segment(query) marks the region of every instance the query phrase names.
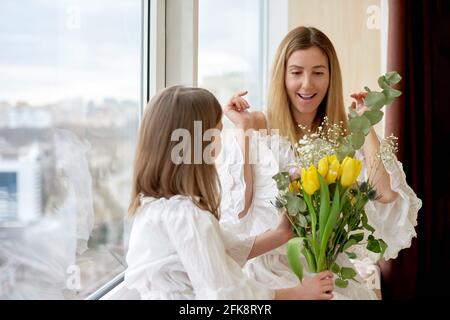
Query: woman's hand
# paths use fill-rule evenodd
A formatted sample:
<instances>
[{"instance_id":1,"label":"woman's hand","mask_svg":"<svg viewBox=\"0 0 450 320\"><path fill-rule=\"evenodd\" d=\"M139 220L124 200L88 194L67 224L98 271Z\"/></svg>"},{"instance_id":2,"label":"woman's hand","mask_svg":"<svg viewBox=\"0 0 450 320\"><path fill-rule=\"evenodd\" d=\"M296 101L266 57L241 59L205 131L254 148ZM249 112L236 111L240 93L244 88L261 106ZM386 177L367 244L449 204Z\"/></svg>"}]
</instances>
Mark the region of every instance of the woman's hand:
<instances>
[{"instance_id":1,"label":"woman's hand","mask_svg":"<svg viewBox=\"0 0 450 320\"><path fill-rule=\"evenodd\" d=\"M366 92L358 92L360 93L355 93L350 96L354 99L354 100L351 105L352 109L360 116L370 109L368 107L364 105L364 100L367 96L368 93Z\"/></svg>"},{"instance_id":2,"label":"woman's hand","mask_svg":"<svg viewBox=\"0 0 450 320\"><path fill-rule=\"evenodd\" d=\"M224 113L233 123L237 127L246 130L253 127L251 113L247 109L250 107L247 101L243 97L249 92L245 91L240 91L231 98L224 109Z\"/></svg>"}]
</instances>

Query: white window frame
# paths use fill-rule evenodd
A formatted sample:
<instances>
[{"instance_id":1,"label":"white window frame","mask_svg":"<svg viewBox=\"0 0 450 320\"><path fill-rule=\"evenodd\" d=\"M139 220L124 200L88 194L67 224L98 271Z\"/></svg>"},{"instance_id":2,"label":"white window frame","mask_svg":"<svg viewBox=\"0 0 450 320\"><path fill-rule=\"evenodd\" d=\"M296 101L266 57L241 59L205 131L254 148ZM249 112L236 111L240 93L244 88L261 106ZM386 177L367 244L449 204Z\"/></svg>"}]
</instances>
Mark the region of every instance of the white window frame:
<instances>
[{"instance_id":1,"label":"white window frame","mask_svg":"<svg viewBox=\"0 0 450 320\"><path fill-rule=\"evenodd\" d=\"M260 51L263 52L260 78L262 79L262 86L261 93L263 98L262 101L263 108L267 108L267 96L271 69L274 57L279 44L283 38L287 33L289 29L288 0L263 0L262 25L262 31L263 29Z\"/></svg>"},{"instance_id":2,"label":"white window frame","mask_svg":"<svg viewBox=\"0 0 450 320\"><path fill-rule=\"evenodd\" d=\"M197 86L198 80L198 19L199 5L198 0L166 0L166 44L165 83L167 87L174 85Z\"/></svg>"}]
</instances>

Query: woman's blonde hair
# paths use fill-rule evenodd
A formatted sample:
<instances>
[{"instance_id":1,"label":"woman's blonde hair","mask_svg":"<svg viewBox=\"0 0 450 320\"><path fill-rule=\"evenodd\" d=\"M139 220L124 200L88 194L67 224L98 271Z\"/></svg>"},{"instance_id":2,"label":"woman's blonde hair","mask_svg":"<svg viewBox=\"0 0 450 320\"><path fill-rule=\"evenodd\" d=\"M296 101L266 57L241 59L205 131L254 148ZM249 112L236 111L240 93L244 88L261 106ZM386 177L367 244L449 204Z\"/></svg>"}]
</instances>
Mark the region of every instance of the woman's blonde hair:
<instances>
[{"instance_id":1,"label":"woman's blonde hair","mask_svg":"<svg viewBox=\"0 0 450 320\"><path fill-rule=\"evenodd\" d=\"M211 212L215 217L219 218L219 208L221 191L218 176L215 165L202 161L198 164L189 162L178 164L172 158L172 151L179 141L171 141L172 133L177 129L186 129L190 134L190 146L194 146L194 126L196 121L201 121L203 131L217 127L222 117L222 109L216 98L208 91L204 89L174 86L164 90L150 101L145 111L141 124L134 165L131 201L128 212L130 216L134 216L140 205L141 195L157 198L169 198L175 195L183 195L191 197L192 201L200 208ZM185 148L181 151L190 153L191 159L194 159L195 148ZM209 143L201 139L202 153Z\"/></svg>"},{"instance_id":2,"label":"woman's blonde hair","mask_svg":"<svg viewBox=\"0 0 450 320\"><path fill-rule=\"evenodd\" d=\"M287 137L294 143L304 134L295 121L291 107L291 103L287 94L285 85L286 65L289 58L296 50L304 50L313 47L318 47L327 56L330 76L329 87L327 93L319 107L311 129L314 131L321 123L326 115L330 124L339 124L342 122L343 129L347 129L347 119L344 104L341 72L336 52L329 38L322 32L315 28L302 26L291 30L285 37L280 44L276 53L271 73L268 97L268 120L270 129L279 129L280 135Z\"/></svg>"}]
</instances>

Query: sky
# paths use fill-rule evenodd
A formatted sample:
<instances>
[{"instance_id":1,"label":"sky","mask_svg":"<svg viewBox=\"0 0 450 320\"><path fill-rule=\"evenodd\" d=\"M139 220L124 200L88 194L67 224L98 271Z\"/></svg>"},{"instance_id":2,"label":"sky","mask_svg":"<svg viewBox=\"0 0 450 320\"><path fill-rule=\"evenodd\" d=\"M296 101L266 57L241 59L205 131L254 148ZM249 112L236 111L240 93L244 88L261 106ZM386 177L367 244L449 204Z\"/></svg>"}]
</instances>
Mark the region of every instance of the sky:
<instances>
[{"instance_id":1,"label":"sky","mask_svg":"<svg viewBox=\"0 0 450 320\"><path fill-rule=\"evenodd\" d=\"M108 96L123 99L139 100L140 90L141 8L141 0L71 0L1 0L0 5L0 101L27 101L35 104L53 102L59 99L80 96L87 99L101 99Z\"/></svg>"},{"instance_id":2,"label":"sky","mask_svg":"<svg viewBox=\"0 0 450 320\"><path fill-rule=\"evenodd\" d=\"M261 0L199 0L199 79L205 74L221 74L225 72L229 72L255 69L260 51L259 45L260 29L260 16Z\"/></svg>"}]
</instances>

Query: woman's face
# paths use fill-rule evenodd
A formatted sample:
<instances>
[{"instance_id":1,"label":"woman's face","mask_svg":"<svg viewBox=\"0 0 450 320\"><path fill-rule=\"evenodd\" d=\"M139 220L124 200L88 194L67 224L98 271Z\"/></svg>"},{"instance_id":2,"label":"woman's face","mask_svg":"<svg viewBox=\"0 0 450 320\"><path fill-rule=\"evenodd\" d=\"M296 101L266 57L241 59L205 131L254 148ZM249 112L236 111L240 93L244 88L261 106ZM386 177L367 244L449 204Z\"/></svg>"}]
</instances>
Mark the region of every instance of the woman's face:
<instances>
[{"instance_id":1,"label":"woman's face","mask_svg":"<svg viewBox=\"0 0 450 320\"><path fill-rule=\"evenodd\" d=\"M293 111L296 116L308 115L313 119L321 102L324 98L328 90L329 84L329 78L328 57L317 47L312 47L307 49L295 51L288 59L286 66L285 84L288 96L294 109Z\"/></svg>"}]
</instances>

